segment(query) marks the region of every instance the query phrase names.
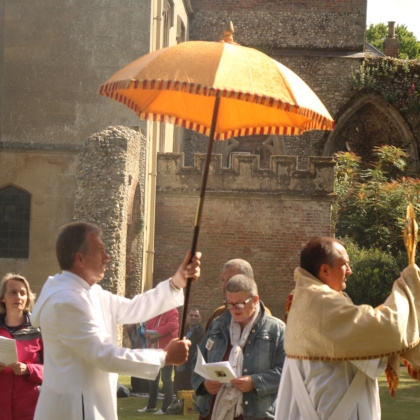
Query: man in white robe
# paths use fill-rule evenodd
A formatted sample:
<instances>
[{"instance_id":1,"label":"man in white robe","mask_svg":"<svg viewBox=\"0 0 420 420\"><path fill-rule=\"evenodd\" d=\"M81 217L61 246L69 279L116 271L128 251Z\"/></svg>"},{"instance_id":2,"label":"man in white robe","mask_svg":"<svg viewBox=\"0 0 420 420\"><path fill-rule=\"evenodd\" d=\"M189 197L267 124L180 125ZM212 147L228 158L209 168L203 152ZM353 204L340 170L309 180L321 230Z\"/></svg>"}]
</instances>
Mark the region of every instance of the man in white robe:
<instances>
[{"instance_id":1,"label":"man in white robe","mask_svg":"<svg viewBox=\"0 0 420 420\"><path fill-rule=\"evenodd\" d=\"M414 266L407 267L393 286L392 292L384 304L375 309L367 305L356 306L341 291L345 289L347 277L351 274L348 255L342 243L333 238L317 238L311 240L302 250L300 267L295 272L296 285L287 322L284 344L286 356L276 407L276 420L379 420L381 416L377 378L385 369L391 393L395 392L398 385L399 359L403 360L412 378L420 378L419 320L420 316L420 281L418 268Z\"/></svg>"},{"instance_id":2,"label":"man in white robe","mask_svg":"<svg viewBox=\"0 0 420 420\"><path fill-rule=\"evenodd\" d=\"M84 222L75 222L62 227L58 237L56 247L57 257L62 273L48 278L38 299L31 317L32 325L41 327L44 346L44 378L34 420L117 420L116 393L118 373L153 380L164 365L178 365L184 363L188 356L189 341L174 339L164 350L119 348L116 343L116 324L127 324L140 323L183 304L183 288L188 277L196 280L199 276L200 254L196 255L190 265L188 255L172 278L159 284L156 288L130 300L107 292L97 284L104 276L106 264L110 261L101 238L101 230L95 225Z\"/></svg>"}]
</instances>

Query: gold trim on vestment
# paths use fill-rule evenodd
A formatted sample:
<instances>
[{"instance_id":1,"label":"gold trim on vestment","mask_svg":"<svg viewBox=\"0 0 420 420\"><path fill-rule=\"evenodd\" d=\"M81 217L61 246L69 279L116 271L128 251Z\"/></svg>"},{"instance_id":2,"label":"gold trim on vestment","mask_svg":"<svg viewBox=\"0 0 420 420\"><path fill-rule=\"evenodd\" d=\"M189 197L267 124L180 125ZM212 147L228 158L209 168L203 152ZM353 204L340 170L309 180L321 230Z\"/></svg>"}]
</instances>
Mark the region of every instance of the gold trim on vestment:
<instances>
[{"instance_id":1,"label":"gold trim on vestment","mask_svg":"<svg viewBox=\"0 0 420 420\"><path fill-rule=\"evenodd\" d=\"M369 356L354 357L342 358L318 357L302 356L297 356L286 354L287 357L293 359L302 360L325 361L339 361L366 360L370 360L384 357L388 357L400 354L412 349L417 346L420 342L420 338L409 346L405 348L391 352Z\"/></svg>"},{"instance_id":2,"label":"gold trim on vestment","mask_svg":"<svg viewBox=\"0 0 420 420\"><path fill-rule=\"evenodd\" d=\"M355 305L347 298L333 290L302 268L296 268L295 273L296 286L290 309L284 342L286 354L290 359L332 362L348 362L362 360L369 360L388 357L388 364L385 372L391 396L394 395L399 383L399 369L400 357L404 363L410 376L414 379L420 380L420 304L420 269L416 266L410 265L401 272L400 278L395 281L390 295L383 304L376 308L365 305Z\"/></svg>"}]
</instances>

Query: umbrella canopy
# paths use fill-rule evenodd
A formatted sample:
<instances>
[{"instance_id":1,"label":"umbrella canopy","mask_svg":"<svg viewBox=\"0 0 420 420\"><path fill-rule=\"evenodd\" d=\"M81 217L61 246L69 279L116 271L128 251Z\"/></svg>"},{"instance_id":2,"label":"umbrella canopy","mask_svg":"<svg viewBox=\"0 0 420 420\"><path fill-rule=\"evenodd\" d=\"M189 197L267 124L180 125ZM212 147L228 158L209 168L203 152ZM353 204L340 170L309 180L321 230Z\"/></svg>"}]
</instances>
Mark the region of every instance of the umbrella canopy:
<instances>
[{"instance_id":1,"label":"umbrella canopy","mask_svg":"<svg viewBox=\"0 0 420 420\"><path fill-rule=\"evenodd\" d=\"M139 118L171 123L209 135L216 95L221 98L219 112L215 129L215 140L223 140L232 137L259 134L299 135L308 130L332 130L334 123L330 115L322 103L310 88L294 73L286 67L257 50L225 42L192 41L156 51L141 57L116 73L100 87L99 93L123 103L135 111Z\"/></svg>"},{"instance_id":2,"label":"umbrella canopy","mask_svg":"<svg viewBox=\"0 0 420 420\"><path fill-rule=\"evenodd\" d=\"M308 130L333 130L334 122L323 104L308 86L293 72L268 56L254 49L243 47L232 41L233 26L231 22L225 33L225 42L186 42L145 55L119 71L99 87L99 93L122 103L134 110L141 119L171 123L209 135L209 141L195 223L191 251L191 256L195 254L197 246L213 141L239 136L272 134L285 135L299 135ZM191 283L189 278L185 292L185 300L179 338L184 336Z\"/></svg>"}]
</instances>

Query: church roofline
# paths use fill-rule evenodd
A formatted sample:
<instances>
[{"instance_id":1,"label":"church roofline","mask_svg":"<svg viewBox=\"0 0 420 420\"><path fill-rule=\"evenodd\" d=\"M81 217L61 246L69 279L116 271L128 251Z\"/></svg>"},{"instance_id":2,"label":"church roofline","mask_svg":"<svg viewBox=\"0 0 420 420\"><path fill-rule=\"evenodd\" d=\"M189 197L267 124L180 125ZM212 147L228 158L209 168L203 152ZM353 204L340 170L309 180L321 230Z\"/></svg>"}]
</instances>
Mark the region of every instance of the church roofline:
<instances>
[{"instance_id":1,"label":"church roofline","mask_svg":"<svg viewBox=\"0 0 420 420\"><path fill-rule=\"evenodd\" d=\"M382 57L386 57L386 55L371 44L368 42L366 42L365 45L365 52L375 56Z\"/></svg>"},{"instance_id":2,"label":"church roofline","mask_svg":"<svg viewBox=\"0 0 420 420\"><path fill-rule=\"evenodd\" d=\"M269 55L274 57L277 56L301 56L316 57L339 58L357 58L355 59L365 58L365 53L361 51L322 49L296 48L287 48L271 47L270 50Z\"/></svg>"}]
</instances>

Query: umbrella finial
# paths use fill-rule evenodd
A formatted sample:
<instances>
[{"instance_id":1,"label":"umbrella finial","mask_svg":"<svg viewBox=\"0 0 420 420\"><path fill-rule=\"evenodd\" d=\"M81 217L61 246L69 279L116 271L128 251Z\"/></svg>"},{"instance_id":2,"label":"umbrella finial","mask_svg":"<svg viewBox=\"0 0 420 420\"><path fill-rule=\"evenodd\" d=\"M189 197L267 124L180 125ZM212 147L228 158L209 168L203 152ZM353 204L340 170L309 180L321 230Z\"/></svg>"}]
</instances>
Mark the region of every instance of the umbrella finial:
<instances>
[{"instance_id":1,"label":"umbrella finial","mask_svg":"<svg viewBox=\"0 0 420 420\"><path fill-rule=\"evenodd\" d=\"M229 21L224 31L224 37L223 42L234 44L235 44L233 40L234 28L232 21Z\"/></svg>"}]
</instances>

